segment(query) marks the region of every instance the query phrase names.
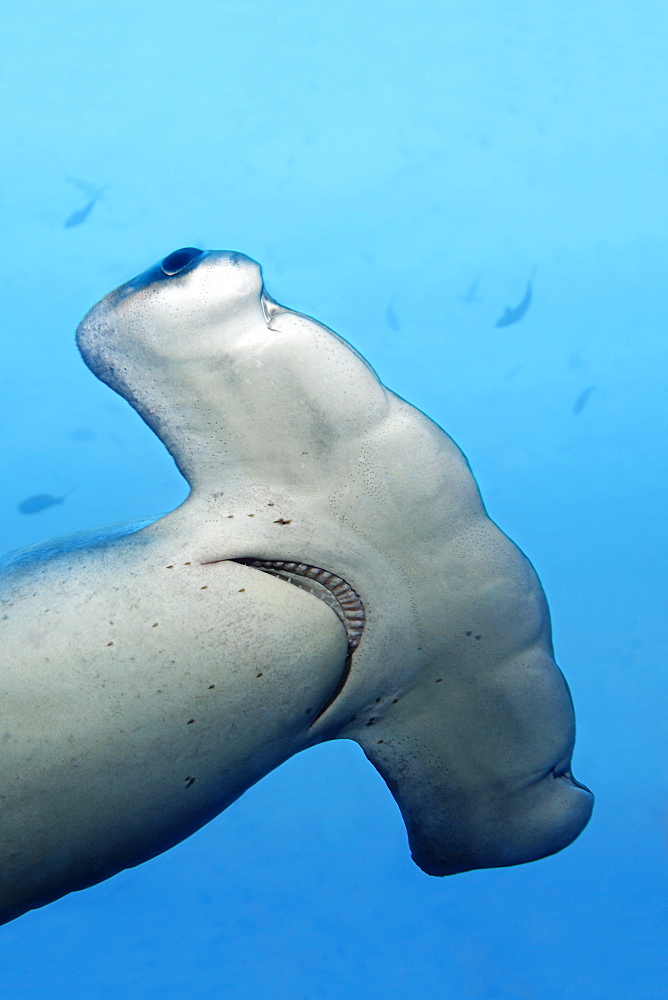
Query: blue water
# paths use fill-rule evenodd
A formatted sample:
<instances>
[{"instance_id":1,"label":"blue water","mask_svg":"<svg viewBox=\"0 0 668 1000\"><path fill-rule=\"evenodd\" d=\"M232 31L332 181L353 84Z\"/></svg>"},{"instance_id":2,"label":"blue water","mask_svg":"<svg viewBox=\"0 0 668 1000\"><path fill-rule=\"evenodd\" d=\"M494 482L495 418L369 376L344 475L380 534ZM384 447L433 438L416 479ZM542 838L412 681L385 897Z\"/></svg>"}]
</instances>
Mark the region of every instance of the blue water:
<instances>
[{"instance_id":1,"label":"blue water","mask_svg":"<svg viewBox=\"0 0 668 1000\"><path fill-rule=\"evenodd\" d=\"M465 450L492 516L533 559L551 602L557 655L573 691L579 721L574 772L598 794L594 819L576 843L554 858L516 868L430 879L411 863L399 813L381 780L352 743L325 744L287 762L197 835L154 861L18 919L0 929L0 994L4 1000L118 1000L137 997L248 1000L564 1000L657 1000L668 994L666 563L666 355L668 7L656 0L413 0L409 3L168 0L4 0L0 41L2 124L2 365L0 369L0 550L172 509L188 491L167 453L132 409L87 372L73 345L75 324L99 297L182 245L239 249L262 263L269 293L340 332L368 358L387 384L438 421ZM504 311L521 303L531 279L532 301L518 323L496 326Z\"/></svg>"}]
</instances>

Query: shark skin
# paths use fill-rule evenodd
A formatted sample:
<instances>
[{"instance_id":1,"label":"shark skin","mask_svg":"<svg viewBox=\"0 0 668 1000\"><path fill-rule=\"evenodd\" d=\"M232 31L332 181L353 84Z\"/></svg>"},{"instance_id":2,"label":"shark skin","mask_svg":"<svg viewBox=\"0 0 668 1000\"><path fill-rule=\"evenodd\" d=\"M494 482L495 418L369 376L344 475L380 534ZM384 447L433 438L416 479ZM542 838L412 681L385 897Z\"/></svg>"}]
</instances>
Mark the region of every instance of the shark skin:
<instances>
[{"instance_id":1,"label":"shark skin","mask_svg":"<svg viewBox=\"0 0 668 1000\"><path fill-rule=\"evenodd\" d=\"M295 753L327 739L355 740L385 780L404 817L413 860L430 875L530 862L559 851L578 836L591 815L593 795L573 777L574 713L567 683L554 661L548 606L532 564L487 516L465 456L438 425L385 387L353 347L323 324L280 305L265 292L260 266L241 253L183 248L110 294L87 314L76 333L83 359L95 375L128 401L162 440L192 489L182 506L155 521L40 546L7 560L0 575L0 622L3 731L0 922L112 876L169 848L213 818L260 778Z\"/></svg>"}]
</instances>

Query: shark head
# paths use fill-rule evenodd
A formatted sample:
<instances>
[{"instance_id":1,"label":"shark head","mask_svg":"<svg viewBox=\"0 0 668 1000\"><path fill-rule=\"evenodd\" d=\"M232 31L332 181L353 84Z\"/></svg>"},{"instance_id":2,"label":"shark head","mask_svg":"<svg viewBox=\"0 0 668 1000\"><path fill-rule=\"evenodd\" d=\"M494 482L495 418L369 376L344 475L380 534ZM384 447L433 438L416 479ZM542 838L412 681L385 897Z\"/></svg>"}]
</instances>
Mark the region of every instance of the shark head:
<instances>
[{"instance_id":1,"label":"shark head","mask_svg":"<svg viewBox=\"0 0 668 1000\"><path fill-rule=\"evenodd\" d=\"M259 264L240 253L182 248L105 297L80 323L76 340L90 370L132 405L166 445L192 488L182 507L150 524L28 553L0 579L8 612L0 623L6 660L5 710L16 736L4 757L0 920L151 858L191 833L289 756L326 739L355 740L385 780L404 818L413 859L427 874L440 875L533 861L559 851L579 835L591 815L593 794L573 776L574 714L568 686L554 659L548 604L531 562L488 517L466 459L451 438L425 415L385 387L358 351L324 324L281 305L265 290Z\"/></svg>"}]
</instances>

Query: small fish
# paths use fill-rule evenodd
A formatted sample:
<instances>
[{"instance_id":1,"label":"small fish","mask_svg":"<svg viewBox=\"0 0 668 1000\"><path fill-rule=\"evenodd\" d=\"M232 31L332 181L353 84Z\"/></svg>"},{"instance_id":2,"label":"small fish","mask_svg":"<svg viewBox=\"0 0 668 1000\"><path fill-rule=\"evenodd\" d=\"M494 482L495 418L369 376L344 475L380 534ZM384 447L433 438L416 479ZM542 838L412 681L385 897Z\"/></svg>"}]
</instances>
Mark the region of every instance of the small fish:
<instances>
[{"instance_id":1,"label":"small fish","mask_svg":"<svg viewBox=\"0 0 668 1000\"><path fill-rule=\"evenodd\" d=\"M34 514L42 511L54 505L64 502L65 496L59 497L55 497L49 494L37 494L29 497L20 502L17 506L17 510L24 514Z\"/></svg>"},{"instance_id":2,"label":"small fish","mask_svg":"<svg viewBox=\"0 0 668 1000\"><path fill-rule=\"evenodd\" d=\"M91 199L83 208L72 212L63 225L68 228L81 224L86 220L92 209L97 199Z\"/></svg>"},{"instance_id":3,"label":"small fish","mask_svg":"<svg viewBox=\"0 0 668 1000\"><path fill-rule=\"evenodd\" d=\"M524 297L516 307L506 307L503 315L495 322L495 327L499 328L511 325L521 320L527 311L532 301L532 281L528 280L527 287Z\"/></svg>"},{"instance_id":4,"label":"small fish","mask_svg":"<svg viewBox=\"0 0 668 1000\"><path fill-rule=\"evenodd\" d=\"M70 228L81 224L86 221L94 206L108 186L108 183L98 189L94 189L91 185L73 178L68 178L70 181L89 195L89 199L86 205L79 209L71 213L64 223L65 228Z\"/></svg>"},{"instance_id":5,"label":"small fish","mask_svg":"<svg viewBox=\"0 0 668 1000\"><path fill-rule=\"evenodd\" d=\"M467 305L470 305L482 301L482 299L476 294L480 281L480 277L477 277L464 295L459 296L460 300Z\"/></svg>"},{"instance_id":6,"label":"small fish","mask_svg":"<svg viewBox=\"0 0 668 1000\"><path fill-rule=\"evenodd\" d=\"M397 331L401 328L397 317L393 307L393 303L389 303L387 307L385 314L385 318L387 323L393 330Z\"/></svg>"},{"instance_id":7,"label":"small fish","mask_svg":"<svg viewBox=\"0 0 668 1000\"><path fill-rule=\"evenodd\" d=\"M582 368L587 367L587 361L582 356L580 352L576 350L570 357L568 363L568 367L570 371L575 371Z\"/></svg>"},{"instance_id":8,"label":"small fish","mask_svg":"<svg viewBox=\"0 0 668 1000\"><path fill-rule=\"evenodd\" d=\"M504 382L507 382L514 378L520 371L522 371L525 366L522 364L511 369L507 372L504 378Z\"/></svg>"},{"instance_id":9,"label":"small fish","mask_svg":"<svg viewBox=\"0 0 668 1000\"><path fill-rule=\"evenodd\" d=\"M77 442L86 442L94 439L96 435L94 431L87 428L77 428L71 432L70 439Z\"/></svg>"},{"instance_id":10,"label":"small fish","mask_svg":"<svg viewBox=\"0 0 668 1000\"><path fill-rule=\"evenodd\" d=\"M581 391L574 403L572 412L575 415L579 414L584 408L596 386L592 385Z\"/></svg>"}]
</instances>

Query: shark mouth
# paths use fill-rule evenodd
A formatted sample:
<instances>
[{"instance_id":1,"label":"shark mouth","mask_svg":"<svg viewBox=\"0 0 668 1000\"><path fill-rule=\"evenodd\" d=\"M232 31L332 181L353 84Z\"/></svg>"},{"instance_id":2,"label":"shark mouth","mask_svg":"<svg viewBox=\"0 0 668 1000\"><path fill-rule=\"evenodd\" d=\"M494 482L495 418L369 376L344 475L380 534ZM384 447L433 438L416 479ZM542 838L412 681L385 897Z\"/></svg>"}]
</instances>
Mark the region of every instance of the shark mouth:
<instances>
[{"instance_id":1,"label":"shark mouth","mask_svg":"<svg viewBox=\"0 0 668 1000\"><path fill-rule=\"evenodd\" d=\"M324 602L333 610L344 626L348 639L349 657L355 651L361 639L365 621L364 606L359 596L344 579L318 567L291 561L266 560L251 558L240 558L232 561L258 569L303 589Z\"/></svg>"}]
</instances>

